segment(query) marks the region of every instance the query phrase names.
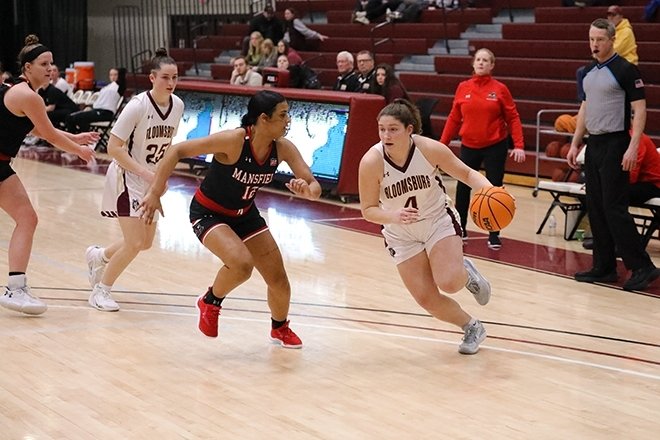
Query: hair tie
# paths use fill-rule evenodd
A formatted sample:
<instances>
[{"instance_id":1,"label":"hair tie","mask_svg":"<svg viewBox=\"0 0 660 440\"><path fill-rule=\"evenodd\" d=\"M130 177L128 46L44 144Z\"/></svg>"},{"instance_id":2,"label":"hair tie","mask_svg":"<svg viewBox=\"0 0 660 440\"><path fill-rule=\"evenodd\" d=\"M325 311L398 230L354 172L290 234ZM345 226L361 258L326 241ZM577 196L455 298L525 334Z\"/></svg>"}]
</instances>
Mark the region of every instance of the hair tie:
<instances>
[{"instance_id":1,"label":"hair tie","mask_svg":"<svg viewBox=\"0 0 660 440\"><path fill-rule=\"evenodd\" d=\"M24 55L22 60L21 61L21 65L25 64L27 62L31 62L37 58L40 55L51 50L46 47L47 46L42 45L38 45Z\"/></svg>"}]
</instances>

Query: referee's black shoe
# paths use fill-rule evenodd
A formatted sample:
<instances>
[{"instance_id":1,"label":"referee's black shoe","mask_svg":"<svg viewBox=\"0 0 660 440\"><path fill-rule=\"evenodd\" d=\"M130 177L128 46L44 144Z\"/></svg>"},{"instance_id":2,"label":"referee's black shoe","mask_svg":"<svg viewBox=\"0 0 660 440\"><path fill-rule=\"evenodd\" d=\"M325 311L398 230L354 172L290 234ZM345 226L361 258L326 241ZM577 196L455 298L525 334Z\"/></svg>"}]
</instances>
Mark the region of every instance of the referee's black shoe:
<instances>
[{"instance_id":1,"label":"referee's black shoe","mask_svg":"<svg viewBox=\"0 0 660 440\"><path fill-rule=\"evenodd\" d=\"M633 270L631 277L623 284L623 289L629 291L638 290L642 290L646 288L649 284L660 276L660 270L653 265L638 269Z\"/></svg>"},{"instance_id":2,"label":"referee's black shoe","mask_svg":"<svg viewBox=\"0 0 660 440\"><path fill-rule=\"evenodd\" d=\"M582 272L578 272L574 274L574 279L579 282L585 282L590 283L599 282L604 283L617 281L618 277L617 273L615 269L609 270L604 270L597 268L592 268L591 270Z\"/></svg>"}]
</instances>

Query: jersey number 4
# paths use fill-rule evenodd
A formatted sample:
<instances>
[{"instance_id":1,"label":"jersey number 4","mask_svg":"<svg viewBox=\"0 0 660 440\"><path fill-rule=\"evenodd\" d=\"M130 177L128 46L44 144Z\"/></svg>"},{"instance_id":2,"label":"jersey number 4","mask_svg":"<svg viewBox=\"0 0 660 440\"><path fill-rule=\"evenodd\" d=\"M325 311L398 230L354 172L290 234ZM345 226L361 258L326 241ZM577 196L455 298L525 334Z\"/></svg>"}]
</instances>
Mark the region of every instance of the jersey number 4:
<instances>
[{"instance_id":1,"label":"jersey number 4","mask_svg":"<svg viewBox=\"0 0 660 440\"><path fill-rule=\"evenodd\" d=\"M151 144L147 145L146 149L148 153L145 159L147 163L154 164L158 163L162 158L169 144L170 143L166 143L159 146L160 145L155 144Z\"/></svg>"},{"instance_id":2,"label":"jersey number 4","mask_svg":"<svg viewBox=\"0 0 660 440\"><path fill-rule=\"evenodd\" d=\"M416 209L418 208L416 197L417 196L412 196L407 199L405 204L404 207L412 207Z\"/></svg>"}]
</instances>

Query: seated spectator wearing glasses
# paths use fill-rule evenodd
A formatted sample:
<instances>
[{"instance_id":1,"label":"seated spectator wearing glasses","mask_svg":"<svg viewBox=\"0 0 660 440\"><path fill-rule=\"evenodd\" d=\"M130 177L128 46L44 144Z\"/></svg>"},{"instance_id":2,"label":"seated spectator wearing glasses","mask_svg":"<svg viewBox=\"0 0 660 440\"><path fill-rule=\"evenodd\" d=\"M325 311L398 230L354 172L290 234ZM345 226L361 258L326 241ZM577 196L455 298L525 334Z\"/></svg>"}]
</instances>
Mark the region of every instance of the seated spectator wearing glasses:
<instances>
[{"instance_id":1,"label":"seated spectator wearing glasses","mask_svg":"<svg viewBox=\"0 0 660 440\"><path fill-rule=\"evenodd\" d=\"M358 91L362 93L370 93L370 88L375 74L374 61L372 53L366 50L362 50L357 55L358 82L360 86Z\"/></svg>"}]
</instances>

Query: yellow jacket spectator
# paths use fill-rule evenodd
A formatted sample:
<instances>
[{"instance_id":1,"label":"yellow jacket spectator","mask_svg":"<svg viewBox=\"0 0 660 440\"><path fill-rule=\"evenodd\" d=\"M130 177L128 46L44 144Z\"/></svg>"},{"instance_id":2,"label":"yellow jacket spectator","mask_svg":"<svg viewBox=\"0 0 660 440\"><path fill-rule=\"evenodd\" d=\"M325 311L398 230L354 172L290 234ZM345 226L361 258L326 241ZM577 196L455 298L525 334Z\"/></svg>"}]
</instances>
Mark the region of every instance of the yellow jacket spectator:
<instances>
[{"instance_id":1,"label":"yellow jacket spectator","mask_svg":"<svg viewBox=\"0 0 660 440\"><path fill-rule=\"evenodd\" d=\"M611 5L607 11L607 18L615 27L616 33L614 43L614 51L631 63L637 65L638 63L637 46L632 26L628 19L624 18L622 8L616 5Z\"/></svg>"}]
</instances>

